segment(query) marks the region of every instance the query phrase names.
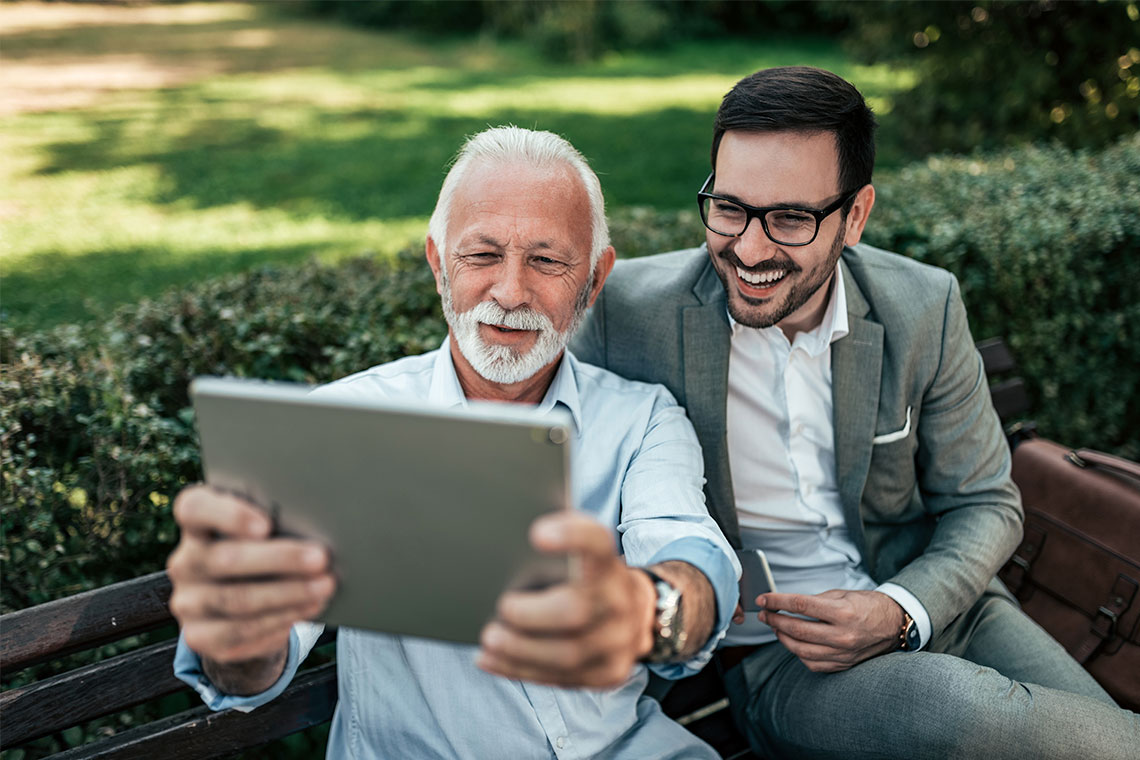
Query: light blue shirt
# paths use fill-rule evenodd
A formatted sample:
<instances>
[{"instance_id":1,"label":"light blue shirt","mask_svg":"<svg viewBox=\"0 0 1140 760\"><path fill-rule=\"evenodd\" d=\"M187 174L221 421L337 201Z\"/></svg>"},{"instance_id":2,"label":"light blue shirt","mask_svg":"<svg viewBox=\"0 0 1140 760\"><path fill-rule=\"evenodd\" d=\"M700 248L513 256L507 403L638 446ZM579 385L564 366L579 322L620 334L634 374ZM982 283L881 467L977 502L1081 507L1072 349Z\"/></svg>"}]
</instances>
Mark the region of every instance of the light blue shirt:
<instances>
[{"instance_id":1,"label":"light blue shirt","mask_svg":"<svg viewBox=\"0 0 1140 760\"><path fill-rule=\"evenodd\" d=\"M491 676L475 667L476 647L341 627L338 631L337 660L339 699L329 736L328 758L560 758L718 758L717 753L663 714L655 701L642 694L649 678L645 665L638 665L625 684L610 690L564 689ZM716 594L716 630L692 661L653 667L663 677L677 678L693 674L706 664L729 623L736 604L739 567L735 555L704 507L702 454L690 422L665 387L626 380L606 370L580 363L567 351L538 411L562 407L570 412L576 429L572 447L572 504L615 529L615 540L629 565L640 566L671 560L685 560L706 574ZM445 406L465 405L446 339L439 350L372 368L323 387L319 392L372 398L425 400ZM212 709L253 709L282 693L322 630L319 624L298 624L292 631L285 673L267 692L246 698L220 693L204 675L199 658L180 639L174 665L177 677L194 687Z\"/></svg>"}]
</instances>

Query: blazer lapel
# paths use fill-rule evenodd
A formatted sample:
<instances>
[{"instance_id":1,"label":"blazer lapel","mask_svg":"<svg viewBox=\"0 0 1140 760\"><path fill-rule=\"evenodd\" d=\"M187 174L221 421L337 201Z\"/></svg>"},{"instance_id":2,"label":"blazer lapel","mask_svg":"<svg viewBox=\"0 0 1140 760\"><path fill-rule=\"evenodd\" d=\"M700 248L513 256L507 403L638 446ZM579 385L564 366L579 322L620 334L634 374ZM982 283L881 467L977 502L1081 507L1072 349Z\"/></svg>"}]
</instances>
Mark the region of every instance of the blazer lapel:
<instances>
[{"instance_id":1,"label":"blazer lapel","mask_svg":"<svg viewBox=\"0 0 1140 760\"><path fill-rule=\"evenodd\" d=\"M728 324L724 289L710 263L704 269L692 291L701 303L683 308L683 367L686 408L702 446L707 484L708 509L733 547L741 546L728 457L725 420L728 372L731 332Z\"/></svg>"},{"instance_id":2,"label":"blazer lapel","mask_svg":"<svg viewBox=\"0 0 1140 760\"><path fill-rule=\"evenodd\" d=\"M839 491L851 537L865 557L865 548L860 505L869 467L878 412L883 351L883 325L866 318L869 306L849 268L841 261L848 303L849 334L832 345L832 383L835 436L835 456Z\"/></svg>"}]
</instances>

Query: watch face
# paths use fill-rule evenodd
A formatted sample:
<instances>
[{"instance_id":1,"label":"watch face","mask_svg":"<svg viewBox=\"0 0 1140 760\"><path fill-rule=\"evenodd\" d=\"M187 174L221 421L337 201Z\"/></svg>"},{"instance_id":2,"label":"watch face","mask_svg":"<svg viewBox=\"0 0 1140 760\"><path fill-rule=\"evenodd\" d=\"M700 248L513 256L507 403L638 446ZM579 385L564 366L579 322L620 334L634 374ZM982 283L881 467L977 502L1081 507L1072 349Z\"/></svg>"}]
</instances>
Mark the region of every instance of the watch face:
<instances>
[{"instance_id":1,"label":"watch face","mask_svg":"<svg viewBox=\"0 0 1140 760\"><path fill-rule=\"evenodd\" d=\"M920 645L920 635L917 624L912 620L908 626L905 634L906 644L906 649L909 651L913 651L918 649Z\"/></svg>"}]
</instances>

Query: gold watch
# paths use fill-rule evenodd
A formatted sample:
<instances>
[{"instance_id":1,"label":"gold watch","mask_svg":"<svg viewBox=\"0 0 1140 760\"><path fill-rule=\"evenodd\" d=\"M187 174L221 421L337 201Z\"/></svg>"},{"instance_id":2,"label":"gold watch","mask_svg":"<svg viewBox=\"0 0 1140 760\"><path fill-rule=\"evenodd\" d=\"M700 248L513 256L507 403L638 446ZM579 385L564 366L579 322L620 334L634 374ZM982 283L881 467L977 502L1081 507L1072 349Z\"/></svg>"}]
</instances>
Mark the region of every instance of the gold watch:
<instances>
[{"instance_id":1,"label":"gold watch","mask_svg":"<svg viewBox=\"0 0 1140 760\"><path fill-rule=\"evenodd\" d=\"M899 641L898 648L902 651L914 651L918 649L921 643L920 635L917 624L910 615L904 609L904 620L899 635Z\"/></svg>"}]
</instances>

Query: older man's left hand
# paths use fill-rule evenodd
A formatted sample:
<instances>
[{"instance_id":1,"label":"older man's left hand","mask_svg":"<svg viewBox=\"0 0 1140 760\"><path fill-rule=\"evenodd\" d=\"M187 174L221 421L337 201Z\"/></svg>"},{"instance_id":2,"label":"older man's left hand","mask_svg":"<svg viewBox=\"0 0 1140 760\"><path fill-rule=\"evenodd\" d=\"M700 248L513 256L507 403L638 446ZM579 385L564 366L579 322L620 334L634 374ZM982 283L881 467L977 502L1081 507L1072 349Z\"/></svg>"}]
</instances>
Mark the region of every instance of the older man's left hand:
<instances>
[{"instance_id":1,"label":"older man's left hand","mask_svg":"<svg viewBox=\"0 0 1140 760\"><path fill-rule=\"evenodd\" d=\"M499 600L496 619L483 629L477 665L485 671L508 678L562 686L606 688L624 683L636 663L652 649L655 592L646 574L628 567L616 551L612 531L582 513L568 512L542 517L532 525L531 542L540 552L568 554L578 558L581 571L577 579L541 591L504 593Z\"/></svg>"}]
</instances>

